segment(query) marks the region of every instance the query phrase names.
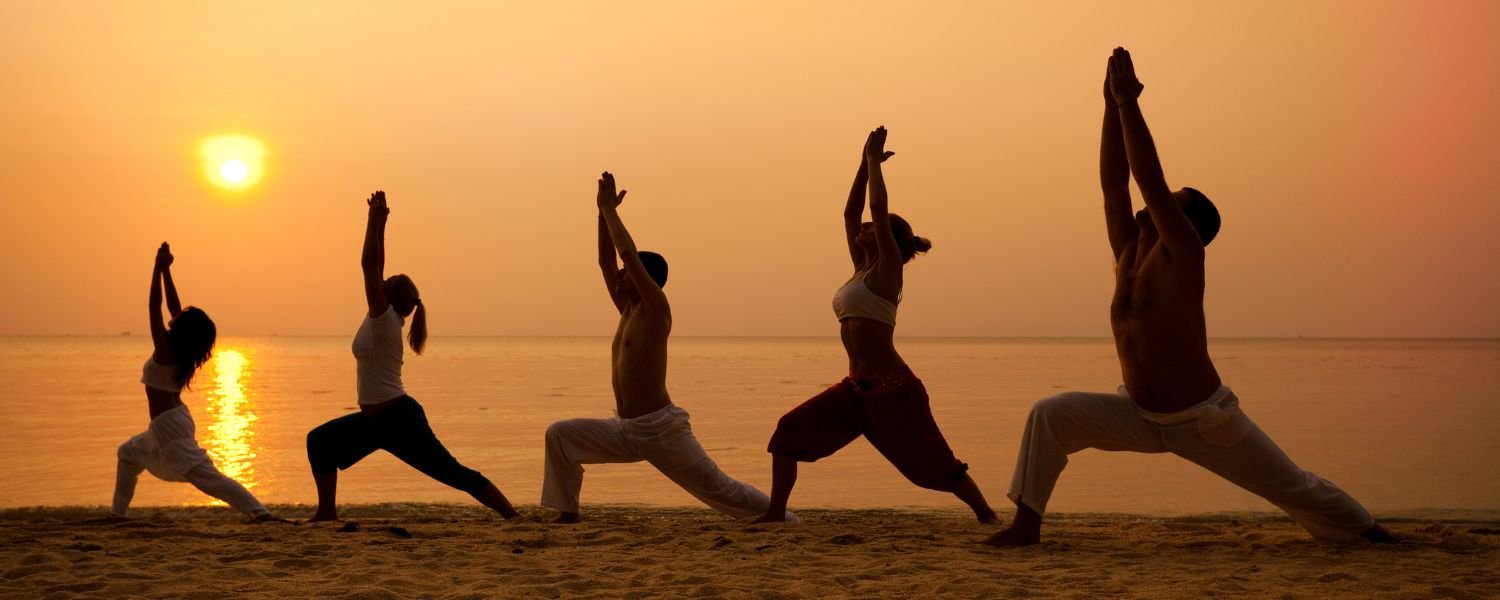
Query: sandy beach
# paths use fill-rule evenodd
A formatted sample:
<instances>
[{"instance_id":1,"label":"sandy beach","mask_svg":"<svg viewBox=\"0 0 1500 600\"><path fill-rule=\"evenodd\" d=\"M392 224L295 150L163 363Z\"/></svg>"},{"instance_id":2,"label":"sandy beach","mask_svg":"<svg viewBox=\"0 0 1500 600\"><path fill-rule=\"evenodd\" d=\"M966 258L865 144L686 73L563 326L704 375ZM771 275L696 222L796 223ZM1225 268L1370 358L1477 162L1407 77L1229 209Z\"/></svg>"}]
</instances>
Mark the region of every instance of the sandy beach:
<instances>
[{"instance_id":1,"label":"sandy beach","mask_svg":"<svg viewBox=\"0 0 1500 600\"><path fill-rule=\"evenodd\" d=\"M0 512L0 596L16 598L437 598L554 597L627 598L650 597L812 598L867 597L1138 597L1145 598L1260 597L1487 598L1500 594L1500 525L1488 518L1386 519L1387 526L1407 541L1395 546L1333 546L1316 543L1287 519L1269 513L1170 518L1099 514L1057 515L1040 546L1002 551L973 543L995 529L978 525L959 510L803 510L797 526L750 526L702 509L620 506L588 507L585 524L550 526L536 507L523 508L522 520L508 524L470 506L385 504L346 507L343 522L312 525L246 524L225 508L142 508L130 523L102 524L103 509L73 508L12 509ZM280 506L278 514L305 518L309 508Z\"/></svg>"}]
</instances>

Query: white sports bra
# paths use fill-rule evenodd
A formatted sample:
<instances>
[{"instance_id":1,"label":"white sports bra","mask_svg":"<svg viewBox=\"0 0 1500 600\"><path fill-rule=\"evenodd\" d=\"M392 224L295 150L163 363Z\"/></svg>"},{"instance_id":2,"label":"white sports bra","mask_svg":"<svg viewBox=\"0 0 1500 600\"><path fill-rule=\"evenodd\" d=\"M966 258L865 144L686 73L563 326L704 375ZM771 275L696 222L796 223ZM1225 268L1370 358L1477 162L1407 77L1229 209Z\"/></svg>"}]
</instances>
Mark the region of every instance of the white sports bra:
<instances>
[{"instance_id":1,"label":"white sports bra","mask_svg":"<svg viewBox=\"0 0 1500 600\"><path fill-rule=\"evenodd\" d=\"M894 326L897 312L897 305L873 292L864 281L867 274L862 274L841 287L834 295L832 304L835 314L840 322L850 318L866 318Z\"/></svg>"},{"instance_id":2,"label":"white sports bra","mask_svg":"<svg viewBox=\"0 0 1500 600\"><path fill-rule=\"evenodd\" d=\"M153 389L173 393L180 393L183 386L176 379L176 365L163 365L155 361L153 356L146 361L143 367L143 372L140 382Z\"/></svg>"}]
</instances>

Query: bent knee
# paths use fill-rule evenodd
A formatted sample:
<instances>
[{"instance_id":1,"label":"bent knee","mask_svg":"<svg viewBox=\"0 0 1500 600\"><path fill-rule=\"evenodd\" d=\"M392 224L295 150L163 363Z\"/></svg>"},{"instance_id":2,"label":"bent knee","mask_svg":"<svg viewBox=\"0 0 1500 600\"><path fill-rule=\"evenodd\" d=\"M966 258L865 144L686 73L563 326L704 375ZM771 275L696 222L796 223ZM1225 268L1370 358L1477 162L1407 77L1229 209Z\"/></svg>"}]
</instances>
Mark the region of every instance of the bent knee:
<instances>
[{"instance_id":1,"label":"bent knee","mask_svg":"<svg viewBox=\"0 0 1500 600\"><path fill-rule=\"evenodd\" d=\"M773 438L779 436L797 435L807 429L812 425L811 420L806 414L794 410L783 415L778 421L775 429L773 433Z\"/></svg>"},{"instance_id":2,"label":"bent knee","mask_svg":"<svg viewBox=\"0 0 1500 600\"><path fill-rule=\"evenodd\" d=\"M309 431L306 435L306 446L309 452L325 448L331 442L331 434L326 428L326 426L319 426Z\"/></svg>"},{"instance_id":3,"label":"bent knee","mask_svg":"<svg viewBox=\"0 0 1500 600\"><path fill-rule=\"evenodd\" d=\"M335 471L339 469L336 449L337 441L337 436L323 425L308 432L306 436L306 452L310 465L315 473L322 473Z\"/></svg>"},{"instance_id":4,"label":"bent knee","mask_svg":"<svg viewBox=\"0 0 1500 600\"><path fill-rule=\"evenodd\" d=\"M549 443L556 443L562 440L572 429L570 421L565 420L553 422L546 429L544 436L545 441Z\"/></svg>"},{"instance_id":5,"label":"bent knee","mask_svg":"<svg viewBox=\"0 0 1500 600\"><path fill-rule=\"evenodd\" d=\"M1030 413L1034 416L1042 416L1054 414L1071 410L1088 400L1089 394L1085 392L1070 391L1061 393L1038 400L1033 405Z\"/></svg>"}]
</instances>

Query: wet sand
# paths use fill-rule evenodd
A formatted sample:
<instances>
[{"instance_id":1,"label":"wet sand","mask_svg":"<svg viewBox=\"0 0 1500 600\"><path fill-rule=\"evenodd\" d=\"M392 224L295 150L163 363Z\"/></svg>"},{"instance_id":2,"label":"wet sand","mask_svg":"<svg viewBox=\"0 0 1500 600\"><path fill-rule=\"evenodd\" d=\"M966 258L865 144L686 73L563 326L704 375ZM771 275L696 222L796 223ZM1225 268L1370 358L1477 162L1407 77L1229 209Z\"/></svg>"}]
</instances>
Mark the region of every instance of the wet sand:
<instances>
[{"instance_id":1,"label":"wet sand","mask_svg":"<svg viewBox=\"0 0 1500 600\"><path fill-rule=\"evenodd\" d=\"M1405 542L1389 546L1320 544L1284 517L1267 513L1166 518L1111 514L1063 514L1051 519L1041 546L1000 550L974 543L998 528L976 524L963 510L800 510L804 523L793 526L750 526L702 509L588 505L582 525L562 526L546 524L547 512L524 506L521 521L508 523L467 505L383 504L345 507L344 522L309 525L247 524L226 508L139 508L130 523L102 524L103 508L41 508L0 510L0 596L19 598L351 598L355 599L568 597L605 598L674 597L789 598L893 597L1196 598L1215 596L1294 598L1485 598L1500 595L1500 524L1489 518L1387 518L1383 522ZM306 517L308 506L272 506L281 516Z\"/></svg>"}]
</instances>

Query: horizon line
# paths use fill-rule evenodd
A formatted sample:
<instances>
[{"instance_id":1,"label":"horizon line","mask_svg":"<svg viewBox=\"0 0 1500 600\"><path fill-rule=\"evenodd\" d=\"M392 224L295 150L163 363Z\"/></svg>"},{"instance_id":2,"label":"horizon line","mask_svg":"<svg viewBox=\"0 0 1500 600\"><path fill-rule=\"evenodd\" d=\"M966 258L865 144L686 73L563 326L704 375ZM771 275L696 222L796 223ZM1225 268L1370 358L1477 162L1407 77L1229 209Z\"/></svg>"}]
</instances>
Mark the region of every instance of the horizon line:
<instances>
[{"instance_id":1,"label":"horizon line","mask_svg":"<svg viewBox=\"0 0 1500 600\"><path fill-rule=\"evenodd\" d=\"M1327 341L1500 341L1500 336L1321 336L1287 335L1283 336L1209 336L1208 340ZM1073 340L1082 341L1113 340L1112 336L1026 335L912 335L897 339L986 340ZM611 338L611 335L539 334L444 334L430 336L434 338L479 339L486 338L548 339L584 339ZM805 335L681 334L673 338L721 339L838 339L838 335ZM143 334L128 331L115 334L89 333L80 334L68 333L14 334L0 333L0 338L104 338L149 337ZM348 338L347 334L301 334L253 333L221 335L225 338Z\"/></svg>"}]
</instances>

